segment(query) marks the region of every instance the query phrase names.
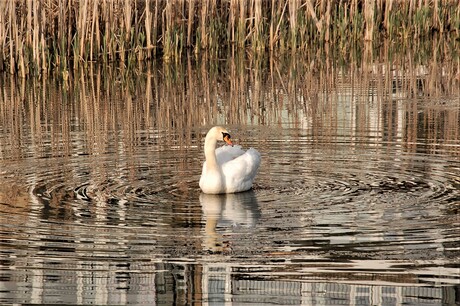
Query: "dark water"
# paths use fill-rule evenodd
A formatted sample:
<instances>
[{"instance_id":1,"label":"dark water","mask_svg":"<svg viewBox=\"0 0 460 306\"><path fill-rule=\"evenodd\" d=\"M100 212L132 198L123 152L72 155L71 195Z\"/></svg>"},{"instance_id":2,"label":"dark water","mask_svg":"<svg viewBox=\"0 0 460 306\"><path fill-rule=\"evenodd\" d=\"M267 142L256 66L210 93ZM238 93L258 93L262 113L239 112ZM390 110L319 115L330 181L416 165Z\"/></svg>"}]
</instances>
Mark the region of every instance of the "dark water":
<instances>
[{"instance_id":1,"label":"dark water","mask_svg":"<svg viewBox=\"0 0 460 306\"><path fill-rule=\"evenodd\" d=\"M169 304L370 305L454 305L460 302L459 282L460 208L460 98L458 79L438 78L437 72L418 74L396 69L389 72L377 65L375 71L355 68L323 73L308 70L294 77L288 67L270 70L249 69L243 76L231 65L221 72L185 67L154 69L127 82L105 77L100 71L66 82L53 81L21 82L5 79L0 104L0 303L131 304ZM238 144L259 149L263 161L252 192L218 196L201 194L198 185L203 157L202 148L206 131L214 124L226 124ZM413 77L397 77L406 73Z\"/></svg>"}]
</instances>

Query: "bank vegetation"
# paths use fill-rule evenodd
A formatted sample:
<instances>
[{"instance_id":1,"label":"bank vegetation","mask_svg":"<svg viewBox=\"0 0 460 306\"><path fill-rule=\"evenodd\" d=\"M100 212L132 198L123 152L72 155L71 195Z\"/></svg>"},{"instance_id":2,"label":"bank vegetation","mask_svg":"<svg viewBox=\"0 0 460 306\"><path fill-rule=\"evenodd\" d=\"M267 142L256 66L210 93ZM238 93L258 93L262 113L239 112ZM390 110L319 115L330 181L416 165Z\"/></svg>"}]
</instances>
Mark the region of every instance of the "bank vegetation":
<instances>
[{"instance_id":1,"label":"bank vegetation","mask_svg":"<svg viewBox=\"0 0 460 306\"><path fill-rule=\"evenodd\" d=\"M128 68L137 62L158 58L171 61L177 61L191 54L197 56L204 53L214 58L225 58L237 52L248 54L299 52L309 49L331 46L344 52L357 45L370 44L375 48L384 40L404 46L422 43L436 36L440 42L454 50L458 48L460 37L460 8L457 0L286 0L221 0L175 0L171 1L157 0L2 0L0 4L0 70L24 77L28 75L45 75L53 71L67 72L93 62L101 63L122 62Z\"/></svg>"}]
</instances>

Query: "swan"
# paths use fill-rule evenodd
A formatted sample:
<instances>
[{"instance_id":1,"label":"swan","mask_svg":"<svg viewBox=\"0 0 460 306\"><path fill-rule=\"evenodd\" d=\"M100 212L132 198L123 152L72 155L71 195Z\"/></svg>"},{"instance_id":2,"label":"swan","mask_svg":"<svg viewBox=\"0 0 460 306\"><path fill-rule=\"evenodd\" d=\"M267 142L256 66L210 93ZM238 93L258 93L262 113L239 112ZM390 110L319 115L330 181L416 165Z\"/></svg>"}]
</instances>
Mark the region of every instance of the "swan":
<instances>
[{"instance_id":1,"label":"swan","mask_svg":"<svg viewBox=\"0 0 460 306\"><path fill-rule=\"evenodd\" d=\"M230 135L226 129L220 126L217 126L210 129L207 134L205 139L204 150L206 161L204 162L201 177L199 183L201 190L206 194L217 194L242 192L251 189L255 177L261 161L260 155L258 151L252 148L245 151L238 145L233 145ZM226 142L230 146L223 146L216 149L218 139Z\"/></svg>"}]
</instances>

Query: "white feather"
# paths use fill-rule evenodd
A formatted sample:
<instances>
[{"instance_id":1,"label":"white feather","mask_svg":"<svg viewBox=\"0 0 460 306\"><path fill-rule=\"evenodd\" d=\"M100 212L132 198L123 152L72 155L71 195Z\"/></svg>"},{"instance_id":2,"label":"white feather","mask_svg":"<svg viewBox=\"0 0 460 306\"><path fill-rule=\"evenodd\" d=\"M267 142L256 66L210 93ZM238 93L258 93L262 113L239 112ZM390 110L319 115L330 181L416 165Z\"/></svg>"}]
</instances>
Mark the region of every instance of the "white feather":
<instances>
[{"instance_id":1,"label":"white feather","mask_svg":"<svg viewBox=\"0 0 460 306\"><path fill-rule=\"evenodd\" d=\"M246 151L239 146L225 146L215 149L217 140L221 139L222 132L227 133L226 130L220 127L214 127L208 133L205 143L205 147L206 159L213 159L217 163L211 162L209 167L205 161L200 181L200 186L203 192L208 194L231 193L241 192L251 189L255 177L261 162L261 157L258 151L252 148Z\"/></svg>"}]
</instances>

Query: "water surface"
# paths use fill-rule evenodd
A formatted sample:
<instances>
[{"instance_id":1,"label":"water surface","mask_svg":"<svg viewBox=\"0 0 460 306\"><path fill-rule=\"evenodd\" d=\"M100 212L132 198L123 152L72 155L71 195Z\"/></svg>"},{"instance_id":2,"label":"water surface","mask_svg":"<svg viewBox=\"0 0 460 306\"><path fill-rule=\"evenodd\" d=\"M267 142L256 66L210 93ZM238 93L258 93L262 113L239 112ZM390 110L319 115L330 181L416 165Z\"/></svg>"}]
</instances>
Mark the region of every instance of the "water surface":
<instances>
[{"instance_id":1,"label":"water surface","mask_svg":"<svg viewBox=\"0 0 460 306\"><path fill-rule=\"evenodd\" d=\"M132 79L118 78L116 71L91 71L66 82L57 80L21 81L5 79L0 104L0 303L131 304L179 304L386 305L453 305L460 302L459 292L460 118L459 82L452 73L443 74L429 65L412 67L375 63L365 67L303 68L297 63L271 63L270 68L259 69L245 62L223 62L219 71L210 66L190 64L152 67ZM203 158L202 148L207 130L215 124L226 124L237 144L257 148L262 155L262 164L252 192L228 195L201 195L198 184Z\"/></svg>"}]
</instances>

